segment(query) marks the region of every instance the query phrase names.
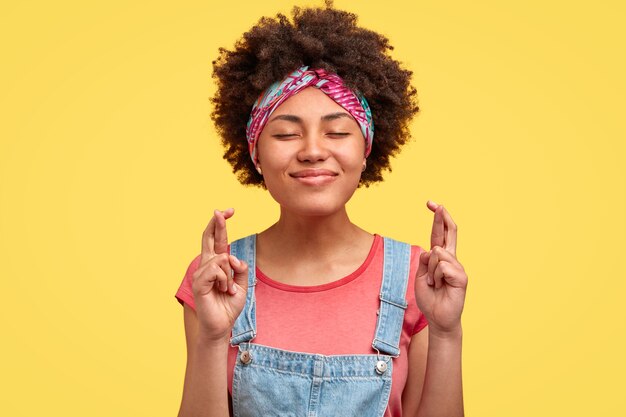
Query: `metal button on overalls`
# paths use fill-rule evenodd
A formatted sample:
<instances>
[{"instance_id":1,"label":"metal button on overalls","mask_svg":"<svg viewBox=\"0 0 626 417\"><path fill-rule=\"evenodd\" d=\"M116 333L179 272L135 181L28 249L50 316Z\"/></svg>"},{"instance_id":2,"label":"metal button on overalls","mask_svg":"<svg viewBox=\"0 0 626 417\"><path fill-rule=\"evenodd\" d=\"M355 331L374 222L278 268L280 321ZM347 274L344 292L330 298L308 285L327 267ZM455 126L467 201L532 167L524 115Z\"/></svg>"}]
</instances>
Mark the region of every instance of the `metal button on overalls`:
<instances>
[{"instance_id":1,"label":"metal button on overalls","mask_svg":"<svg viewBox=\"0 0 626 417\"><path fill-rule=\"evenodd\" d=\"M240 356L240 361L244 364L248 364L251 362L252 358L252 357L249 351L245 350L247 351L243 351Z\"/></svg>"},{"instance_id":2,"label":"metal button on overalls","mask_svg":"<svg viewBox=\"0 0 626 417\"><path fill-rule=\"evenodd\" d=\"M381 360L377 362L376 367L376 372L381 375L386 372L387 368L387 363L384 361Z\"/></svg>"}]
</instances>

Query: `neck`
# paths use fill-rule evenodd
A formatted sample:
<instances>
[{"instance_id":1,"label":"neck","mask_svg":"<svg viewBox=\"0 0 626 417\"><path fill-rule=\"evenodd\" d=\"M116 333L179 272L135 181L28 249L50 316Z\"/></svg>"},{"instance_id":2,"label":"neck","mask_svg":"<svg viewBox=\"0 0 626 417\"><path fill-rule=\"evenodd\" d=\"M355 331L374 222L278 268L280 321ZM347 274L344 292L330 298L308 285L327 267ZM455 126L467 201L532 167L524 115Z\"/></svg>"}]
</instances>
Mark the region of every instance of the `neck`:
<instances>
[{"instance_id":1,"label":"neck","mask_svg":"<svg viewBox=\"0 0 626 417\"><path fill-rule=\"evenodd\" d=\"M286 255L296 254L300 257L319 257L328 254L336 253L337 249L352 246L361 239L368 239L371 235L351 222L344 206L341 210L325 216L304 216L290 212L282 208L279 220L269 228L259 234L266 247Z\"/></svg>"}]
</instances>

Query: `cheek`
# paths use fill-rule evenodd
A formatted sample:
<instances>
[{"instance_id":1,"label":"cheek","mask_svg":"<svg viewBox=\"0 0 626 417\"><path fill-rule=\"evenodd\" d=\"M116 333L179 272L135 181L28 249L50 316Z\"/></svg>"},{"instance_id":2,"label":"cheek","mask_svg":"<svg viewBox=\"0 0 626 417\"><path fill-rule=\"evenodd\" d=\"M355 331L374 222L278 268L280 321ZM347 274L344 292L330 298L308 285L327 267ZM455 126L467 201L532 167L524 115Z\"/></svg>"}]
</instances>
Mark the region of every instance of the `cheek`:
<instances>
[{"instance_id":1,"label":"cheek","mask_svg":"<svg viewBox=\"0 0 626 417\"><path fill-rule=\"evenodd\" d=\"M260 156L260 165L263 171L264 176L269 177L275 178L280 177L286 175L290 162L289 158L277 153L264 157Z\"/></svg>"},{"instance_id":2,"label":"cheek","mask_svg":"<svg viewBox=\"0 0 626 417\"><path fill-rule=\"evenodd\" d=\"M345 147L343 147L340 153L340 156L344 164L353 168L361 169L363 163L365 150L365 145L364 141L361 136L361 138L355 138L354 141L349 142L345 143Z\"/></svg>"},{"instance_id":3,"label":"cheek","mask_svg":"<svg viewBox=\"0 0 626 417\"><path fill-rule=\"evenodd\" d=\"M362 167L364 159L364 149L360 149L359 147L348 149L344 152L338 153L336 157L345 171L347 172L351 172L355 171L359 173L361 172Z\"/></svg>"},{"instance_id":4,"label":"cheek","mask_svg":"<svg viewBox=\"0 0 626 417\"><path fill-rule=\"evenodd\" d=\"M280 166L285 164L292 156L294 143L286 141L282 142L261 136L257 143L257 152L258 158L262 166L266 166L269 168L275 166Z\"/></svg>"},{"instance_id":5,"label":"cheek","mask_svg":"<svg viewBox=\"0 0 626 417\"><path fill-rule=\"evenodd\" d=\"M284 183L286 182L287 172L289 171L290 161L288 154L278 147L267 146L259 148L259 162L266 187L271 195L282 194L285 187Z\"/></svg>"}]
</instances>

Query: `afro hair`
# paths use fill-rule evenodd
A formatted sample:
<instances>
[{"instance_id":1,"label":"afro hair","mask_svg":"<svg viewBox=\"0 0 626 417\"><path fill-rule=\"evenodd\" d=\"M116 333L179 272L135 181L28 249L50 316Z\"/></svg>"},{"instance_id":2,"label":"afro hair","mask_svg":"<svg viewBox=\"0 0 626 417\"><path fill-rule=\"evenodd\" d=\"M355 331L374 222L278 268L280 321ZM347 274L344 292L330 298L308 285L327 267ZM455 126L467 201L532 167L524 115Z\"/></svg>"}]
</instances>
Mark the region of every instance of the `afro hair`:
<instances>
[{"instance_id":1,"label":"afro hair","mask_svg":"<svg viewBox=\"0 0 626 417\"><path fill-rule=\"evenodd\" d=\"M366 98L371 108L375 131L373 146L359 184L367 186L383 180L382 171L391 170L390 160L410 138L409 123L418 112L417 91L410 83L412 72L404 68L388 54L393 49L387 37L374 31L357 26L357 16L349 12L335 9L331 0L326 0L325 7L309 8L292 7L292 21L280 12L274 18L263 17L237 41L233 50L219 48L219 57L213 61L213 73L217 86L216 93L210 100L213 105L211 116L225 151L224 158L231 164L238 179L243 185L254 185L265 188L263 178L256 170L249 155L246 128L254 102L267 87L303 65L326 70L338 74L349 88L360 91Z\"/></svg>"}]
</instances>

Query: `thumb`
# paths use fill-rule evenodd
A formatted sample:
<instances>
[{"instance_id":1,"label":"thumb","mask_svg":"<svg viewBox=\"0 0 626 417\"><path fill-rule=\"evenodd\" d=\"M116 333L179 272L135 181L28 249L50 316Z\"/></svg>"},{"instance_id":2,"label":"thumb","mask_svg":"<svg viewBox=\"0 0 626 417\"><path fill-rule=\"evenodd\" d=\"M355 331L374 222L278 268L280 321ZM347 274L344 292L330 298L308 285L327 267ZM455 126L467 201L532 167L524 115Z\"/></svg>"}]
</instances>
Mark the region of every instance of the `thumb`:
<instances>
[{"instance_id":1,"label":"thumb","mask_svg":"<svg viewBox=\"0 0 626 417\"><path fill-rule=\"evenodd\" d=\"M427 278L428 266L430 255L430 251L424 251L420 254L419 259L419 264L418 269L416 273L416 277L417 279L426 281Z\"/></svg>"},{"instance_id":2,"label":"thumb","mask_svg":"<svg viewBox=\"0 0 626 417\"><path fill-rule=\"evenodd\" d=\"M419 262L418 267L415 278L415 286L424 289L429 287L428 280L428 267L430 256L430 251L424 251L419 255Z\"/></svg>"},{"instance_id":3,"label":"thumb","mask_svg":"<svg viewBox=\"0 0 626 417\"><path fill-rule=\"evenodd\" d=\"M246 292L248 288L248 264L244 261L239 259L233 255L230 256L230 263L235 275L233 277L235 283Z\"/></svg>"}]
</instances>

